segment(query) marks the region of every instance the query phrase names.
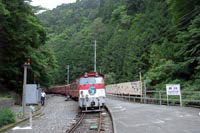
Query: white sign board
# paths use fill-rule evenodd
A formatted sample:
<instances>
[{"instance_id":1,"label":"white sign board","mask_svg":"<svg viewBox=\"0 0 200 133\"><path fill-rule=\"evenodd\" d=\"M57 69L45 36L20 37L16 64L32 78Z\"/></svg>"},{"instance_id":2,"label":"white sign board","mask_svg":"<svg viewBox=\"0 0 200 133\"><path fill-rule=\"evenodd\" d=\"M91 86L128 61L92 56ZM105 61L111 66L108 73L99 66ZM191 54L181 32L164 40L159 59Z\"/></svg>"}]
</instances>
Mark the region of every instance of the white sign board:
<instances>
[{"instance_id":1,"label":"white sign board","mask_svg":"<svg viewBox=\"0 0 200 133\"><path fill-rule=\"evenodd\" d=\"M24 97L26 97L25 101L26 99L26 104L38 104L38 99L39 101L38 96L38 92L37 85L35 84L27 84L26 87L26 96Z\"/></svg>"},{"instance_id":2,"label":"white sign board","mask_svg":"<svg viewBox=\"0 0 200 133\"><path fill-rule=\"evenodd\" d=\"M180 97L181 93L180 88L180 84L166 84L166 87L167 95L179 95Z\"/></svg>"}]
</instances>

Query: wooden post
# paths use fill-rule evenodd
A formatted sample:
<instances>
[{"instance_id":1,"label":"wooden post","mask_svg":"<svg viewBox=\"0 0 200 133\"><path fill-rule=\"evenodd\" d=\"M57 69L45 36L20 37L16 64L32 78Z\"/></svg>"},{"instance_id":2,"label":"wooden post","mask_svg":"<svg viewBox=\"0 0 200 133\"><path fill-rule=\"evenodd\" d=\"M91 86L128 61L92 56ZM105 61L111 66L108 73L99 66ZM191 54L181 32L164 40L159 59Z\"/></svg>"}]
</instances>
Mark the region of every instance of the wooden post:
<instances>
[{"instance_id":1,"label":"wooden post","mask_svg":"<svg viewBox=\"0 0 200 133\"><path fill-rule=\"evenodd\" d=\"M144 102L146 105L146 83L144 79Z\"/></svg>"},{"instance_id":2,"label":"wooden post","mask_svg":"<svg viewBox=\"0 0 200 133\"><path fill-rule=\"evenodd\" d=\"M140 102L142 103L143 92L142 87L142 79L141 72L139 72L140 81L141 93L141 97Z\"/></svg>"}]
</instances>

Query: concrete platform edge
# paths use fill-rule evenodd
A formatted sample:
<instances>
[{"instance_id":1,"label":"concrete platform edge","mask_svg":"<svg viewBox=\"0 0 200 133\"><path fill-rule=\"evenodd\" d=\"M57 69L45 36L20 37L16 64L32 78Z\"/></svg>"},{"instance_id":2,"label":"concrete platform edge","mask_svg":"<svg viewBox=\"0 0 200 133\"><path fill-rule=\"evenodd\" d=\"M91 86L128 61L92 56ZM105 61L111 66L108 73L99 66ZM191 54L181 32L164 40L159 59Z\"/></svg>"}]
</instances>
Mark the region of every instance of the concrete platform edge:
<instances>
[{"instance_id":1,"label":"concrete platform edge","mask_svg":"<svg viewBox=\"0 0 200 133\"><path fill-rule=\"evenodd\" d=\"M105 107L108 111L111 117L113 128L113 133L117 133L116 127L115 120L113 116L112 111L108 108L107 104Z\"/></svg>"}]
</instances>

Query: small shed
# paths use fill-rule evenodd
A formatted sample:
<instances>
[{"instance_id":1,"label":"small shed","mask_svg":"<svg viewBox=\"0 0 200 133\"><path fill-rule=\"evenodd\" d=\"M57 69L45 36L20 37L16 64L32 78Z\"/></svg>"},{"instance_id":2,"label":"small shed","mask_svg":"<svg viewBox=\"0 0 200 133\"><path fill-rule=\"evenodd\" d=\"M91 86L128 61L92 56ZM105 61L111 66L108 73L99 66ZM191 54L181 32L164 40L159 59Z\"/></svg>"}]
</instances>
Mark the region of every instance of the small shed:
<instances>
[{"instance_id":1,"label":"small shed","mask_svg":"<svg viewBox=\"0 0 200 133\"><path fill-rule=\"evenodd\" d=\"M26 87L26 99L25 97L26 101L26 104L30 105L33 104L38 104L40 102L41 94L41 88L38 87L37 84L27 84Z\"/></svg>"}]
</instances>

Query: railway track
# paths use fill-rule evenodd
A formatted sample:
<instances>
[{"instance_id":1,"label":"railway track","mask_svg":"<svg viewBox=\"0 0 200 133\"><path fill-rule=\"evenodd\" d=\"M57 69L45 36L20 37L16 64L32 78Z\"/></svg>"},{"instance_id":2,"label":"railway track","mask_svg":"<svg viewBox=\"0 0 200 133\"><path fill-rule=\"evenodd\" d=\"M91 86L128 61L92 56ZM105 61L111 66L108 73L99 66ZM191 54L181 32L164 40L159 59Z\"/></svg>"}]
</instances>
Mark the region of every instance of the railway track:
<instances>
[{"instance_id":1,"label":"railway track","mask_svg":"<svg viewBox=\"0 0 200 133\"><path fill-rule=\"evenodd\" d=\"M109 112L105 109L104 108L102 112L89 113L85 113L81 112L78 118L74 124L72 125L70 129L65 132L70 133L113 133L112 121Z\"/></svg>"}]
</instances>

